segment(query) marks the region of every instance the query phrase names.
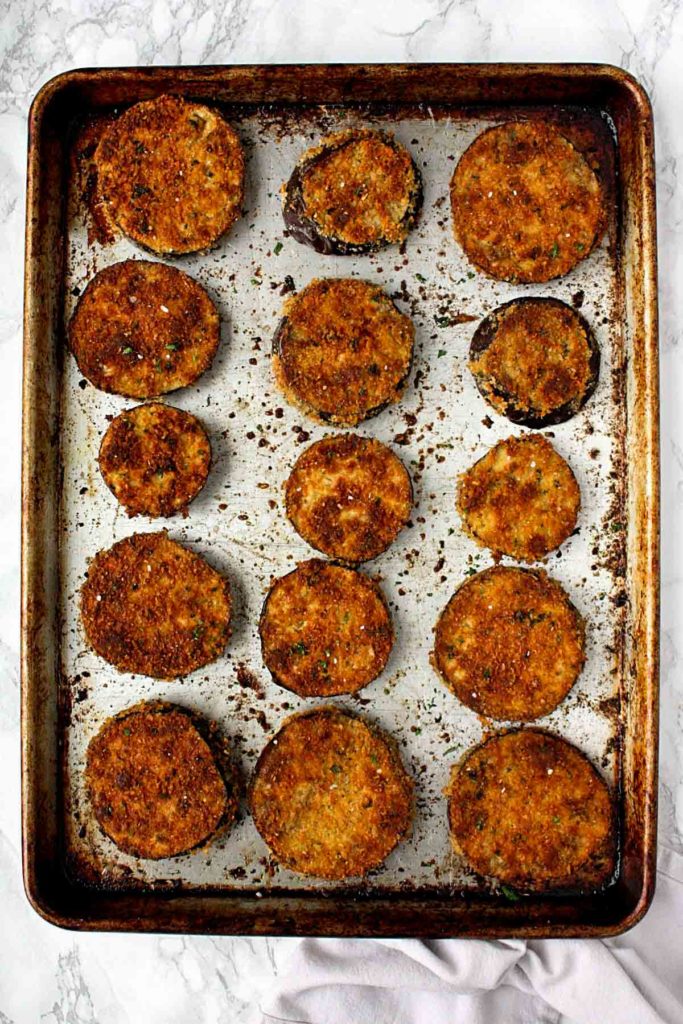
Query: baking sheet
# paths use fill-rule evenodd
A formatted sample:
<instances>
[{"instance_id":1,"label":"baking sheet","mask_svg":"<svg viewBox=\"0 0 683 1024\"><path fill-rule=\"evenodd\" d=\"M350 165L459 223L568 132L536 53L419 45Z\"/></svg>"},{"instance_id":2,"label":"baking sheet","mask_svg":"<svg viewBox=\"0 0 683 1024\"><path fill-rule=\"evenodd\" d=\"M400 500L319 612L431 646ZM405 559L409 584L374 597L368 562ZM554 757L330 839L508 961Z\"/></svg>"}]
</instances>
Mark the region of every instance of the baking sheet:
<instances>
[{"instance_id":1,"label":"baking sheet","mask_svg":"<svg viewBox=\"0 0 683 1024\"><path fill-rule=\"evenodd\" d=\"M618 711L622 664L624 535L623 494L624 380L615 218L601 246L564 279L543 285L514 285L492 281L475 272L451 236L448 183L458 158L480 131L512 114L474 119L427 107L403 117L336 108L313 108L290 115L278 110L226 111L242 138L248 156L246 214L214 252L172 261L206 287L223 316L222 343L213 367L195 385L165 397L167 402L198 415L210 433L215 461L207 485L186 516L167 520L128 519L102 481L96 462L100 439L112 416L136 403L85 385L71 356L65 355L62 401L62 469L60 533L63 698L68 711L65 745L66 846L71 871L88 883L251 891L349 888L349 883L315 882L276 865L243 806L238 823L207 849L172 860L145 862L123 855L100 831L85 799L82 771L87 744L107 717L143 699L161 698L187 705L216 720L233 743L245 781L269 735L289 713L326 702L301 699L275 685L262 664L257 628L262 602L271 580L314 554L283 515L282 483L305 445L331 432L293 410L276 390L270 367L270 341L280 315L286 277L299 289L316 276L359 276L382 285L416 324L416 350L411 382L401 402L357 428L391 445L412 473L416 502L411 524L387 552L363 568L380 580L390 605L398 639L384 674L358 695L325 701L369 715L393 734L417 785L414 830L381 867L351 888L370 891L480 889L483 885L450 850L443 792L451 765L486 733L487 724L458 702L433 673L428 660L437 616L467 572L491 565L491 556L462 534L455 506L455 478L499 439L527 432L492 412L480 396L466 365L470 338L480 319L498 305L520 295L541 295L579 302L601 345L601 378L592 400L573 420L544 432L571 465L581 486L582 506L576 534L547 559L546 569L562 583L587 621L587 663L577 685L556 712L536 722L577 744L615 786L618 780ZM90 557L126 535L163 527L229 576L235 600L234 634L224 657L181 681L169 683L118 673L88 649L78 616L78 593ZM423 173L425 202L421 220L402 251L394 247L370 257L324 257L284 236L279 188L303 150L325 130L362 125L389 127L410 150ZM105 266L124 258L152 258L123 238L108 247L89 242L84 204L74 187L70 198L64 311L66 320L90 277ZM609 133L608 125L596 118L595 131Z\"/></svg>"}]
</instances>

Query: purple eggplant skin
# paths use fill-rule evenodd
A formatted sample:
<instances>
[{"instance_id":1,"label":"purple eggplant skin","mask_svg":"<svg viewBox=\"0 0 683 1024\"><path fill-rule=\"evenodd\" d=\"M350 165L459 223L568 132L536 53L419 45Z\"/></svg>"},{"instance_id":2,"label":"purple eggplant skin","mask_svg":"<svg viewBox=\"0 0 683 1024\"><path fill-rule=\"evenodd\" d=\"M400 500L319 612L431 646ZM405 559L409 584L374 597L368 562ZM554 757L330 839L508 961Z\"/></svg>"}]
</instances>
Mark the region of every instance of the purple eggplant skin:
<instances>
[{"instance_id":1,"label":"purple eggplant skin","mask_svg":"<svg viewBox=\"0 0 683 1024\"><path fill-rule=\"evenodd\" d=\"M379 251L385 247L394 243L385 239L378 239L360 244L349 243L341 239L323 234L314 220L307 214L303 196L303 176L314 163L336 149L340 149L353 142L355 138L348 138L319 152L308 159L304 158L295 168L286 184L283 217L286 227L290 234L297 242L309 246L322 255L368 255ZM406 235L416 224L423 202L423 187L421 174L414 161L412 161L416 184L402 222ZM401 145L388 136L383 141L397 149Z\"/></svg>"},{"instance_id":2,"label":"purple eggplant skin","mask_svg":"<svg viewBox=\"0 0 683 1024\"><path fill-rule=\"evenodd\" d=\"M498 327L499 316L508 306L545 303L569 308L579 321L585 331L590 351L589 370L590 375L588 386L581 395L577 395L561 406L542 416L535 415L532 411L525 411L514 405L509 394L488 378L484 381L474 373L475 383L483 398L490 404L489 391L505 403L504 415L513 423L535 429L558 425L569 420L581 410L595 391L599 380L601 356L599 347L592 330L585 318L572 307L560 300L548 297L521 297L509 301L496 308L481 321L472 338L469 351L470 360L484 352L494 341ZM502 412L499 408L495 407L496 412Z\"/></svg>"}]
</instances>

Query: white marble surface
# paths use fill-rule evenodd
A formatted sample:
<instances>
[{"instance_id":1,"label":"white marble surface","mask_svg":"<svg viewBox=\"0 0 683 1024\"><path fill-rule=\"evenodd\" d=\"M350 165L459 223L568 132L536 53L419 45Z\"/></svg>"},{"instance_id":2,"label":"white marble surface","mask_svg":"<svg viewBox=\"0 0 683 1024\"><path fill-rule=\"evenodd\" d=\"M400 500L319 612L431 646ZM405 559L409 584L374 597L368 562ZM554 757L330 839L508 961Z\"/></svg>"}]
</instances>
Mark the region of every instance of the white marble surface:
<instances>
[{"instance_id":1,"label":"white marble surface","mask_svg":"<svg viewBox=\"0 0 683 1024\"><path fill-rule=\"evenodd\" d=\"M0 0L0 357L2 361L3 400L0 404L0 727L0 1023L121 1024L128 1022L188 1022L240 1024L258 1019L255 1007L244 1000L244 972L262 969L264 984L286 954L289 940L80 935L62 932L42 922L25 903L20 876L18 661L20 397L21 321L26 112L36 90L54 74L73 67L136 64L192 64L240 62L582 60L616 63L632 71L650 91L656 114L659 206L662 382L663 529L661 833L670 845L683 850L683 550L675 533L683 503L683 407L678 388L683 382L683 194L678 178L679 161L683 159L680 100L683 90L683 4L676 0L577 0L562 5L542 0L343 0L15 0Z\"/></svg>"}]
</instances>

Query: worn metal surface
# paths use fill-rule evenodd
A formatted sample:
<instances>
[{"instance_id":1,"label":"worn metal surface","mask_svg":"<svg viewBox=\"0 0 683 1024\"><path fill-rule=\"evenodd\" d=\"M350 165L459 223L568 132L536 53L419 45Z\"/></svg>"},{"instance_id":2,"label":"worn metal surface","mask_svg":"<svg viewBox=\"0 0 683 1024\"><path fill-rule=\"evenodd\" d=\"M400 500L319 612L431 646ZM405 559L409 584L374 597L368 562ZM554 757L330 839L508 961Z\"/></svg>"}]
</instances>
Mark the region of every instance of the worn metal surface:
<instances>
[{"instance_id":1,"label":"worn metal surface","mask_svg":"<svg viewBox=\"0 0 683 1024\"><path fill-rule=\"evenodd\" d=\"M76 596L89 556L133 531L159 528L153 521L126 518L100 478L95 459L108 418L133 403L83 385L72 357L60 354L64 323L90 275L115 260L144 255L123 238L108 246L87 237L86 209L67 162L71 199L61 224L37 162L55 117L55 98L43 95L34 111L35 138L30 168L27 303L24 734L26 874L30 896L47 916L81 926L377 934L589 934L624 928L651 894L656 753L656 325L650 124L643 94L612 70L602 71L603 102L588 112L556 103L573 95L590 69L537 70L542 86L529 87L528 69L502 68L487 76L480 68L445 67L429 79L424 69L388 69L384 86L377 69L254 69L244 100L281 99L275 107L226 106L226 114L240 133L249 157L246 215L213 253L174 261L208 288L224 317L223 340L214 368L194 385L166 399L198 415L210 431L215 460L211 478L187 517L168 521L169 532L227 572L237 597L235 633L224 659L176 684L120 675L88 650L78 620ZM277 393L269 368L269 342L278 320L287 276L300 288L313 277L355 274L381 284L417 324L417 348L411 383L402 401L359 429L392 444L411 472L418 500L411 526L389 550L365 568L382 581L394 618L398 641L384 675L356 697L334 700L374 717L395 735L418 786L414 833L361 885L341 886L304 879L273 865L247 814L207 852L148 865L120 854L94 824L82 788L85 745L107 716L147 696L176 700L214 717L232 740L246 776L272 728L294 709L312 705L275 686L261 663L256 624L269 581L312 553L283 516L281 485L304 444L329 432L298 415ZM498 439L523 432L487 408L466 367L470 337L481 317L509 298L534 293L579 303L602 348L601 379L595 394L580 415L547 433L573 467L583 492L579 529L547 564L588 620L588 661L580 680L558 710L538 723L577 743L602 769L620 801L624 852L616 883L604 894L507 902L468 871L449 849L443 789L451 763L483 735L484 725L443 687L428 664L436 616L468 570L484 568L491 559L461 533L454 505L456 476ZM614 213L603 245L566 278L540 286L512 286L475 274L451 236L447 186L458 156L484 127L513 116L550 117L582 145L597 149ZM416 157L425 182L425 211L405 247L366 257L323 257L284 237L278 191L301 152L325 130L349 125L389 126ZM56 89L67 122L168 87L167 71L90 73L84 87L75 75ZM182 70L173 86L193 97L229 102L248 69ZM348 81L405 103L333 106ZM44 849L49 829L64 840L47 897ZM50 232L65 241L63 278L53 250L40 244ZM57 760L58 739L62 744L60 785L44 777ZM58 569L59 588L49 598L42 590ZM50 522L59 540L58 558L44 529ZM616 127L619 181L610 160ZM462 108L473 99L493 100L475 111ZM58 657L62 676L40 666ZM37 372L40 358L55 358L54 367ZM538 101L533 109L514 108L524 98ZM43 599L50 611L41 618L35 603ZM34 403L39 385L46 391L44 405ZM169 903L159 890L185 894ZM302 93L307 106L287 106Z\"/></svg>"}]
</instances>

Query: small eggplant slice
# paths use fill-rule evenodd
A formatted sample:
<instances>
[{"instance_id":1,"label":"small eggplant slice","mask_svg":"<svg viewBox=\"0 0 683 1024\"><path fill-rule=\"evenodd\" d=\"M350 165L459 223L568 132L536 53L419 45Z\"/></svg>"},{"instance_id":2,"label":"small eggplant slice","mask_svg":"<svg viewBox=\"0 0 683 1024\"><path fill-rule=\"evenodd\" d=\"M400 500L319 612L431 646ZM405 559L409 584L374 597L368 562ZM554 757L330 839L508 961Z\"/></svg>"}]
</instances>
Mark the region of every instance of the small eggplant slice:
<instances>
[{"instance_id":1,"label":"small eggplant slice","mask_svg":"<svg viewBox=\"0 0 683 1024\"><path fill-rule=\"evenodd\" d=\"M323 254L360 255L374 252L386 246L403 242L415 224L422 202L422 186L420 174L408 151L389 133L366 129L351 129L332 134L304 154L284 187L284 219L287 229L296 240Z\"/></svg>"},{"instance_id":2,"label":"small eggplant slice","mask_svg":"<svg viewBox=\"0 0 683 1024\"><path fill-rule=\"evenodd\" d=\"M515 423L535 429L565 422L580 411L594 392L599 379L600 351L592 330L584 318L567 304L557 299L532 297L515 299L498 307L483 320L475 332L470 346L469 365L480 393L495 410Z\"/></svg>"}]
</instances>

